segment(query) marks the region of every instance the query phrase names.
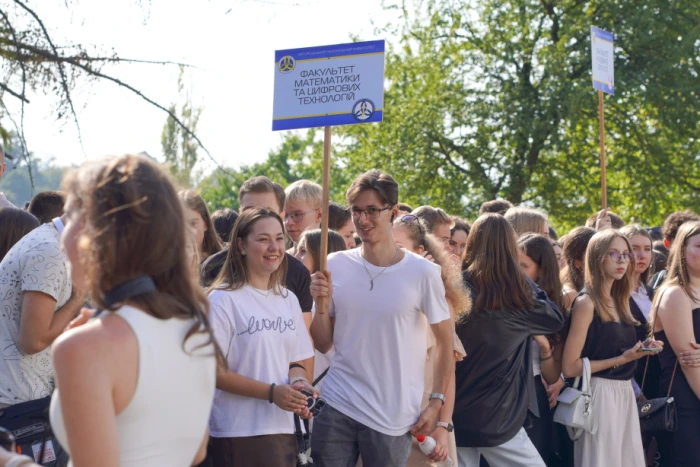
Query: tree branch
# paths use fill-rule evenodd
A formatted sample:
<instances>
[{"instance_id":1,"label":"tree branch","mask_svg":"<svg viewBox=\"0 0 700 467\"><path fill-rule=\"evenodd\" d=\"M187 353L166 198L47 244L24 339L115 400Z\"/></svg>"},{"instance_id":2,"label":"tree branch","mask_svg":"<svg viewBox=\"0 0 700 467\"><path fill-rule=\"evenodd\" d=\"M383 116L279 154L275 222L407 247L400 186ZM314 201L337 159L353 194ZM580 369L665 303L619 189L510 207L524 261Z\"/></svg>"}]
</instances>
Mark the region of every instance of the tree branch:
<instances>
[{"instance_id":1,"label":"tree branch","mask_svg":"<svg viewBox=\"0 0 700 467\"><path fill-rule=\"evenodd\" d=\"M113 77L92 69L88 66L79 62L61 57L58 58L72 65L82 69L92 76L98 77L112 82L127 89L140 97L147 102L168 114L183 130L197 142L199 146L215 164L217 168L228 175L232 175L229 171L225 170L214 158L198 137L171 111L148 97L139 90L117 78Z\"/></svg>"},{"instance_id":2,"label":"tree branch","mask_svg":"<svg viewBox=\"0 0 700 467\"><path fill-rule=\"evenodd\" d=\"M29 103L29 100L28 100L22 95L14 91L4 84L0 82L0 88L17 98L26 103Z\"/></svg>"},{"instance_id":3,"label":"tree branch","mask_svg":"<svg viewBox=\"0 0 700 467\"><path fill-rule=\"evenodd\" d=\"M77 115L74 108L63 64L59 61L57 64L62 85L66 98L68 104L78 131L78 138L84 155L85 151L82 139L82 135ZM37 14L20 0L14 0L20 7L26 11L36 20L43 32L46 39L54 54L54 55L59 56L58 52L44 24Z\"/></svg>"},{"instance_id":4,"label":"tree branch","mask_svg":"<svg viewBox=\"0 0 700 467\"><path fill-rule=\"evenodd\" d=\"M27 76L25 64L20 52L20 43L15 30L8 17L4 11L0 10L0 13L5 21L12 36L16 52L22 73L22 99L20 111L20 123L18 131L19 136L22 147L22 156L27 164L30 183L30 192L33 196L35 186L33 176L31 160L26 142L24 127L25 103L30 103L26 98L26 90ZM17 130L17 125L13 118L10 116L11 120Z\"/></svg>"}]
</instances>

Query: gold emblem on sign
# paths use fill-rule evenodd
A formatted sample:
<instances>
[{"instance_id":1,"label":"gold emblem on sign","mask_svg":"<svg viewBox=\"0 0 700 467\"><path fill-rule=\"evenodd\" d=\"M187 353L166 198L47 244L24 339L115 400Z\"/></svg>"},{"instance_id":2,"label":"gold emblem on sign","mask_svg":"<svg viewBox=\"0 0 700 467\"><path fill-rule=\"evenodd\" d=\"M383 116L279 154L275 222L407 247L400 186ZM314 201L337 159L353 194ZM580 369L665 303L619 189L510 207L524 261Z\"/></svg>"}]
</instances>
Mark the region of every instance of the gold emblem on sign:
<instances>
[{"instance_id":1,"label":"gold emblem on sign","mask_svg":"<svg viewBox=\"0 0 700 467\"><path fill-rule=\"evenodd\" d=\"M278 68L281 73L289 73L295 69L295 59L291 56L284 56L279 60L278 64Z\"/></svg>"}]
</instances>

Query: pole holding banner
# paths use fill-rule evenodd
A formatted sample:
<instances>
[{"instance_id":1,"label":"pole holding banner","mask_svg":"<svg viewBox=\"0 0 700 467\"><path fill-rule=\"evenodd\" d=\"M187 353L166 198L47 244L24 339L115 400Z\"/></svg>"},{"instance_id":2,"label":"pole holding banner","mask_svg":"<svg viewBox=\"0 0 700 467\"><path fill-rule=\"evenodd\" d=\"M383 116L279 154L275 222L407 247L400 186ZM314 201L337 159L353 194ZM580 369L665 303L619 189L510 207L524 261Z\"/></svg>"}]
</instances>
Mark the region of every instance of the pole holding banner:
<instances>
[{"instance_id":1,"label":"pole holding banner","mask_svg":"<svg viewBox=\"0 0 700 467\"><path fill-rule=\"evenodd\" d=\"M600 150L601 172L602 206L603 210L607 209L607 197L606 174L606 161L605 154L604 131L604 98L603 91L598 91L599 105L599 130Z\"/></svg>"},{"instance_id":2,"label":"pole holding banner","mask_svg":"<svg viewBox=\"0 0 700 467\"><path fill-rule=\"evenodd\" d=\"M323 192L321 250L319 257L319 265L322 272L327 266L328 226L328 214L330 189L331 126L379 122L383 119L384 73L384 61L385 41L373 41L294 49L279 50L275 52L275 73L272 131L319 127L324 127Z\"/></svg>"},{"instance_id":3,"label":"pole holding banner","mask_svg":"<svg viewBox=\"0 0 700 467\"><path fill-rule=\"evenodd\" d=\"M614 37L612 33L605 31L594 26L591 26L592 79L594 89L598 90L599 131L600 149L602 208L607 209L606 159L605 154L604 131L604 97L603 93L614 95Z\"/></svg>"},{"instance_id":4,"label":"pole holding banner","mask_svg":"<svg viewBox=\"0 0 700 467\"><path fill-rule=\"evenodd\" d=\"M329 210L330 184L330 162L331 140L331 127L327 125L324 129L324 141L323 172L323 190L322 194L323 198L323 202L322 207L323 213L322 217L321 254L319 258L320 270L325 271L327 267L328 233L329 218L328 214Z\"/></svg>"}]
</instances>

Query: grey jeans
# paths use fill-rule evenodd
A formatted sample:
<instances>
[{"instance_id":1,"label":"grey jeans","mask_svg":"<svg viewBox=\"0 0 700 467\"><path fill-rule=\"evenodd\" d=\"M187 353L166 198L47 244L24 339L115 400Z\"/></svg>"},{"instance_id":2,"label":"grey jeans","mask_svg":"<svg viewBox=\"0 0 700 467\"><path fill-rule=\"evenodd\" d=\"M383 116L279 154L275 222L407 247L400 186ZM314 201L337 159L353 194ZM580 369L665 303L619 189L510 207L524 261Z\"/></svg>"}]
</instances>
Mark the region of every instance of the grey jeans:
<instances>
[{"instance_id":1,"label":"grey jeans","mask_svg":"<svg viewBox=\"0 0 700 467\"><path fill-rule=\"evenodd\" d=\"M404 467L410 454L412 442L410 432L400 436L392 436L384 434L372 429L333 409L329 404L324 409L314 421L311 439L312 455L315 467L354 467L361 455L364 467Z\"/></svg>"}]
</instances>

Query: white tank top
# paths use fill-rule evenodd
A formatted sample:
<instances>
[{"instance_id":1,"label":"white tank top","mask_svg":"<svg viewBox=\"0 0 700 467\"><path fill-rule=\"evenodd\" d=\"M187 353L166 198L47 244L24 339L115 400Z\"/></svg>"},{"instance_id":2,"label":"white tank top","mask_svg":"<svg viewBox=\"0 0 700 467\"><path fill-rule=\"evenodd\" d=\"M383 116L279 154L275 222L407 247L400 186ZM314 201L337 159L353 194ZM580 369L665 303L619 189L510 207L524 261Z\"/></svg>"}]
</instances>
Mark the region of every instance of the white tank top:
<instances>
[{"instance_id":1,"label":"white tank top","mask_svg":"<svg viewBox=\"0 0 700 467\"><path fill-rule=\"evenodd\" d=\"M130 325L137 338L139 349L139 373L134 396L127 406L116 418L118 430L120 467L190 466L203 440L212 405L215 388L215 362L213 346L197 347L208 340L208 334L196 334L188 338L183 349L184 338L194 321L176 319L160 320L132 307L125 306L114 312ZM50 410L51 423L55 436L64 448L70 453L58 395L60 387L53 394Z\"/></svg>"}]
</instances>

